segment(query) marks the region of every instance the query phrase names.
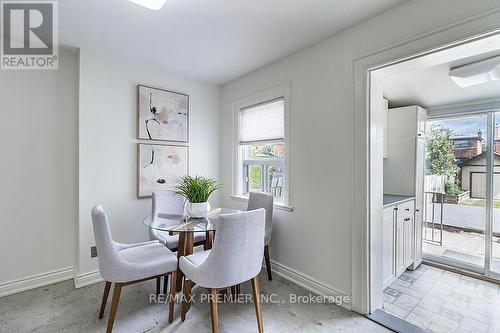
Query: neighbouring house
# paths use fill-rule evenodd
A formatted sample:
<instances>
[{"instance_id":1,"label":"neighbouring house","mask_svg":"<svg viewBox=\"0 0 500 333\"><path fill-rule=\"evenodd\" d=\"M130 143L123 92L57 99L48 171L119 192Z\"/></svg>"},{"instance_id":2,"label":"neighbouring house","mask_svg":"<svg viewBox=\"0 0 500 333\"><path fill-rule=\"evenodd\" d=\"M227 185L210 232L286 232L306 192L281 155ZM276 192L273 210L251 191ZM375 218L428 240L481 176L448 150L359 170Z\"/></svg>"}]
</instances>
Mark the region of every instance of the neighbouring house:
<instances>
[{"instance_id":1,"label":"neighbouring house","mask_svg":"<svg viewBox=\"0 0 500 333\"><path fill-rule=\"evenodd\" d=\"M481 154L483 149L483 143L482 132L478 131L477 135L464 135L450 136L450 140L453 144L453 152L457 160L461 163ZM499 141L499 152L500 150L500 139Z\"/></svg>"},{"instance_id":2,"label":"neighbouring house","mask_svg":"<svg viewBox=\"0 0 500 333\"><path fill-rule=\"evenodd\" d=\"M500 154L500 125L498 124L496 124L495 127L495 134L494 147L495 153Z\"/></svg>"},{"instance_id":3,"label":"neighbouring house","mask_svg":"<svg viewBox=\"0 0 500 333\"><path fill-rule=\"evenodd\" d=\"M486 153L482 153L458 164L460 168L460 177L462 190L466 191L470 191L470 197L484 199L486 198ZM493 190L494 194L494 199L500 199L500 154L495 153L494 172L494 186Z\"/></svg>"}]
</instances>

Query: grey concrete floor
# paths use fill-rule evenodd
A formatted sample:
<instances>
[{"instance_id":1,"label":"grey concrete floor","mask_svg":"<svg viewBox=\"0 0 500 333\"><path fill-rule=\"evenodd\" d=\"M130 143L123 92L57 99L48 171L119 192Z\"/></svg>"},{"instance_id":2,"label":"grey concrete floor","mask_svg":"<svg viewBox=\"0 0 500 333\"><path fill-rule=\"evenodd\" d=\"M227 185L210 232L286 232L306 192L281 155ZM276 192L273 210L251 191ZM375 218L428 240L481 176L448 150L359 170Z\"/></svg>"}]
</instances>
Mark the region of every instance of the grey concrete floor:
<instances>
[{"instance_id":1,"label":"grey concrete floor","mask_svg":"<svg viewBox=\"0 0 500 333\"><path fill-rule=\"evenodd\" d=\"M0 332L104 332L109 312L111 297L109 297L105 317L101 321L97 317L104 284L100 283L75 290L72 280L60 283L0 298ZM272 282L267 281L266 275L261 275L260 280L262 294L275 294L274 301L279 300L279 303L264 303L262 309L265 332L389 332L385 328L359 315L332 304L294 304L289 301L289 294L309 295L309 292L276 276ZM167 319L167 304L150 303L150 293L154 293L154 282L147 282L139 285L125 287L122 293L113 332L210 332L209 304L201 301L206 291L201 288L195 288L193 292L195 300L185 322L180 322L180 306L176 305L174 322L169 325ZM239 304L227 302L219 305L219 317L221 332L258 332L253 303ZM249 281L242 286L242 293L251 293Z\"/></svg>"}]
</instances>

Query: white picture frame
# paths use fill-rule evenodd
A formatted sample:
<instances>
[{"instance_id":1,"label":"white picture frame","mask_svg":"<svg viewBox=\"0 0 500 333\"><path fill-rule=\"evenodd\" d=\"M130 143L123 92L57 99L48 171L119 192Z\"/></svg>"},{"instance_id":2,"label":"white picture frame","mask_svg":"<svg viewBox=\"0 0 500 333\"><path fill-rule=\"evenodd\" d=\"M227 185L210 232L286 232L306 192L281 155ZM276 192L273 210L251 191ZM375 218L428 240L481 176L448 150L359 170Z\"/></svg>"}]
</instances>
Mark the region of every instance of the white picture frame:
<instances>
[{"instance_id":1,"label":"white picture frame","mask_svg":"<svg viewBox=\"0 0 500 333\"><path fill-rule=\"evenodd\" d=\"M153 191L169 190L173 190L178 179L188 174L189 168L189 147L185 146L166 145L160 144L138 143L137 148L138 171L137 176L137 198L144 198L151 197Z\"/></svg>"},{"instance_id":2,"label":"white picture frame","mask_svg":"<svg viewBox=\"0 0 500 333\"><path fill-rule=\"evenodd\" d=\"M158 88L151 87L138 84L138 120L137 137L141 140L152 140L188 143L189 139L189 95L181 93Z\"/></svg>"}]
</instances>

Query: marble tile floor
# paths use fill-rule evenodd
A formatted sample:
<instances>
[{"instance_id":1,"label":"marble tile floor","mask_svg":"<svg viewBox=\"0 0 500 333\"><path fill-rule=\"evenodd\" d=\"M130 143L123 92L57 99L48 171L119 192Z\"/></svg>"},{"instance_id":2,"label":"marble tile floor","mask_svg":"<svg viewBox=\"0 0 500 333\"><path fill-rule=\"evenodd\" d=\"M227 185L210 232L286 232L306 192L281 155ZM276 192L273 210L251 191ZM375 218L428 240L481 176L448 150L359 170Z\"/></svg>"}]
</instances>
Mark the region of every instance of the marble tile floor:
<instances>
[{"instance_id":1,"label":"marble tile floor","mask_svg":"<svg viewBox=\"0 0 500 333\"><path fill-rule=\"evenodd\" d=\"M413 324L422 328L428 332L500 332L500 289L498 285L425 265L421 265L416 271L407 271L384 290L384 310Z\"/></svg>"},{"instance_id":2,"label":"marble tile floor","mask_svg":"<svg viewBox=\"0 0 500 333\"><path fill-rule=\"evenodd\" d=\"M75 290L72 280L60 283L0 298L0 332L104 332L110 308L111 296L108 302L104 318L100 321L97 317L104 284L100 283ZM308 291L276 276L270 283L263 273L260 278L261 290L263 294L275 294L283 304L263 304L262 309L265 332L390 332L365 317L332 304L293 304L288 301L290 294L309 295ZM211 332L209 309L209 304L200 302L205 290L201 288L194 288L194 295L197 302L193 304L185 322L180 322L180 306L176 306L174 322L169 325L167 321L167 308L165 304L150 303L149 294L155 290L153 281L127 287L123 289L113 332L146 332L150 333L165 332ZM253 303L244 304L225 303L219 304L220 332L258 332ZM250 283L245 283L242 287L242 293L251 293Z\"/></svg>"}]
</instances>

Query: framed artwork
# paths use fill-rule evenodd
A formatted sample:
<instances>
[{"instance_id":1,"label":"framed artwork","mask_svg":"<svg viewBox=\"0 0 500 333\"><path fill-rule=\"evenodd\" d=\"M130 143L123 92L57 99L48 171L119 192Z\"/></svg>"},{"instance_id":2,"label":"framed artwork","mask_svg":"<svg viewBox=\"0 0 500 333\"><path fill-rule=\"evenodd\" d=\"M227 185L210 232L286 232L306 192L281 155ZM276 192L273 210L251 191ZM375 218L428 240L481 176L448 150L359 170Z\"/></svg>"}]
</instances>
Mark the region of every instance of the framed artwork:
<instances>
[{"instance_id":1,"label":"framed artwork","mask_svg":"<svg viewBox=\"0 0 500 333\"><path fill-rule=\"evenodd\" d=\"M150 197L153 191L164 190L172 190L177 180L181 177L188 174L189 156L188 147L184 146L175 146L155 144L148 144L138 143L138 179L137 194L138 198Z\"/></svg>"},{"instance_id":2,"label":"framed artwork","mask_svg":"<svg viewBox=\"0 0 500 333\"><path fill-rule=\"evenodd\" d=\"M185 94L170 91L146 86L142 85L138 85L138 139L155 140L179 142L188 142L189 124L189 96Z\"/></svg>"}]
</instances>

